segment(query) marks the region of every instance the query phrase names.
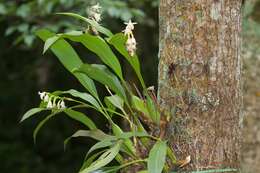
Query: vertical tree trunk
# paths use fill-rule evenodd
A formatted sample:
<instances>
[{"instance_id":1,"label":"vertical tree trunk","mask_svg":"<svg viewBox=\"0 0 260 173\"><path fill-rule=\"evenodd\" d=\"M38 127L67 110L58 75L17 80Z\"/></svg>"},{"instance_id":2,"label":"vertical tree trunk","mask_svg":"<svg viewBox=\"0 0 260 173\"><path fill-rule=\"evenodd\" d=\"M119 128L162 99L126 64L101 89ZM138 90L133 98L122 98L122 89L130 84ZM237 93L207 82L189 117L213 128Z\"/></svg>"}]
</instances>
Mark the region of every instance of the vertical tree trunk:
<instances>
[{"instance_id":1,"label":"vertical tree trunk","mask_svg":"<svg viewBox=\"0 0 260 173\"><path fill-rule=\"evenodd\" d=\"M167 134L178 158L183 159L190 154L192 162L183 169L190 170L198 170L222 168L239 168L240 150L241 104L241 89L240 84L241 68L240 45L241 41L240 37L241 27L241 6L242 0L161 0L160 5L160 35L159 66L159 85L158 94L161 107L169 112L172 116L171 122L167 127Z\"/></svg>"}]
</instances>

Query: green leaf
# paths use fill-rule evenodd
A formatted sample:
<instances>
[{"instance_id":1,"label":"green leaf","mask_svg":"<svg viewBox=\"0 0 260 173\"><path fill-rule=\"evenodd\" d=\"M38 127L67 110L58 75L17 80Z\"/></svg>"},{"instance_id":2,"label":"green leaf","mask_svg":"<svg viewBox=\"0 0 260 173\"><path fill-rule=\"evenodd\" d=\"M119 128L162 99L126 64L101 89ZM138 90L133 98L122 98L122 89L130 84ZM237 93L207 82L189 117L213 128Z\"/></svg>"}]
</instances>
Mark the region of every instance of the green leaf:
<instances>
[{"instance_id":1,"label":"green leaf","mask_svg":"<svg viewBox=\"0 0 260 173\"><path fill-rule=\"evenodd\" d=\"M91 173L91 172L99 169L105 166L113 160L119 152L122 144L122 141L118 141L115 146L105 152L94 162L88 167L84 169L81 171L79 172L82 173Z\"/></svg>"},{"instance_id":2,"label":"green leaf","mask_svg":"<svg viewBox=\"0 0 260 173\"><path fill-rule=\"evenodd\" d=\"M67 91L62 91L63 94L69 94L75 97L80 98L86 101L91 104L96 108L99 110L101 110L101 106L100 105L95 98L91 95L87 93L80 92L76 90L72 89L71 89Z\"/></svg>"},{"instance_id":3,"label":"green leaf","mask_svg":"<svg viewBox=\"0 0 260 173\"><path fill-rule=\"evenodd\" d=\"M136 160L130 161L126 163L122 164L118 166L108 167L103 168L102 171L104 171L104 173L114 173L119 172L117 171L121 169L137 163L142 162L146 162L146 158L145 160L139 159L141 160ZM148 171L144 172L147 173L147 172Z\"/></svg>"},{"instance_id":4,"label":"green leaf","mask_svg":"<svg viewBox=\"0 0 260 173\"><path fill-rule=\"evenodd\" d=\"M74 30L64 33L56 34L59 36L65 36L63 35L72 36L81 36L83 33L83 31L79 31Z\"/></svg>"},{"instance_id":5,"label":"green leaf","mask_svg":"<svg viewBox=\"0 0 260 173\"><path fill-rule=\"evenodd\" d=\"M101 151L100 151L94 154L86 160L86 158L84 161L81 167L80 171L84 170L86 168L91 165L92 162L100 155L105 151L103 150Z\"/></svg>"},{"instance_id":6,"label":"green leaf","mask_svg":"<svg viewBox=\"0 0 260 173\"><path fill-rule=\"evenodd\" d=\"M8 36L14 33L17 29L17 27L13 26L11 26L7 28L4 35L7 36Z\"/></svg>"},{"instance_id":7,"label":"green leaf","mask_svg":"<svg viewBox=\"0 0 260 173\"><path fill-rule=\"evenodd\" d=\"M59 38L58 36L54 36L49 38L45 41L44 47L43 54L56 42Z\"/></svg>"},{"instance_id":8,"label":"green leaf","mask_svg":"<svg viewBox=\"0 0 260 173\"><path fill-rule=\"evenodd\" d=\"M124 111L123 105L124 107L124 102L119 96L115 95L111 96L108 96L104 98L107 99L111 104L117 108L118 108L123 111Z\"/></svg>"},{"instance_id":9,"label":"green leaf","mask_svg":"<svg viewBox=\"0 0 260 173\"><path fill-rule=\"evenodd\" d=\"M108 135L106 134L102 131L98 129L93 129L95 130L80 130L76 132L71 136L67 138L64 142L64 146L66 146L66 145L69 141L70 140L72 139L70 138L81 137L89 137L99 141L104 140L114 140L118 139L114 136Z\"/></svg>"},{"instance_id":10,"label":"green leaf","mask_svg":"<svg viewBox=\"0 0 260 173\"><path fill-rule=\"evenodd\" d=\"M134 146L131 140L129 139L125 139L124 142L123 147L124 151L125 151L130 155L132 156L135 155L136 151ZM122 136L124 132L122 130L117 124L113 123L112 126L112 130L114 135L118 137L118 136Z\"/></svg>"},{"instance_id":11,"label":"green leaf","mask_svg":"<svg viewBox=\"0 0 260 173\"><path fill-rule=\"evenodd\" d=\"M116 111L116 107L105 97L104 99L104 103L105 103L108 109L107 109L109 112L110 117L114 117L113 116Z\"/></svg>"},{"instance_id":12,"label":"green leaf","mask_svg":"<svg viewBox=\"0 0 260 173\"><path fill-rule=\"evenodd\" d=\"M98 149L99 149L103 148L108 147L114 144L115 143L110 140L100 140L102 141L98 142L90 148L88 152L86 157L92 152Z\"/></svg>"},{"instance_id":13,"label":"green leaf","mask_svg":"<svg viewBox=\"0 0 260 173\"><path fill-rule=\"evenodd\" d=\"M104 139L92 146L88 152L88 154L86 155L88 155L95 150L102 148L104 148L110 146L114 144L115 139L119 140L121 139L125 140L130 138L134 136L139 137L148 137L150 136L146 133L142 132L122 132L122 133L114 137L106 139Z\"/></svg>"},{"instance_id":14,"label":"green leaf","mask_svg":"<svg viewBox=\"0 0 260 173\"><path fill-rule=\"evenodd\" d=\"M130 64L134 70L143 88L146 88L143 78L141 74L140 65L139 59L138 59L137 55L134 55L132 58L129 54L126 49L125 43L126 43L127 38L123 33L119 33L117 34L116 34L110 38L108 40L109 43L114 46L119 53L123 55L123 56Z\"/></svg>"},{"instance_id":15,"label":"green leaf","mask_svg":"<svg viewBox=\"0 0 260 173\"><path fill-rule=\"evenodd\" d=\"M63 112L61 111L57 111L53 112L53 113L49 115L40 122L35 129L33 133L34 143L36 143L36 138L39 131L48 120L49 120L57 114Z\"/></svg>"},{"instance_id":16,"label":"green leaf","mask_svg":"<svg viewBox=\"0 0 260 173\"><path fill-rule=\"evenodd\" d=\"M66 13L58 13L56 14L70 16L83 21L89 24L96 29L101 33L109 37L113 36L112 32L107 29L108 28L103 27L96 22L97 21L91 20L89 19L77 14L73 13L69 13L65 12Z\"/></svg>"},{"instance_id":17,"label":"green leaf","mask_svg":"<svg viewBox=\"0 0 260 173\"><path fill-rule=\"evenodd\" d=\"M30 14L32 9L30 7L27 3L25 4L23 4L19 6L18 7L16 10L16 15L25 19L27 16L28 18Z\"/></svg>"},{"instance_id":18,"label":"green leaf","mask_svg":"<svg viewBox=\"0 0 260 173\"><path fill-rule=\"evenodd\" d=\"M51 47L52 52L56 55L59 60L70 73L71 71L72 73L73 69L78 68L83 64L81 60L78 55L68 42L61 38L57 40ZM98 95L93 80L83 74L74 74L75 76L80 82L94 97L98 99ZM55 34L50 32L50 31L43 29L42 30L38 30L36 33L38 37L45 41L49 38L50 38L56 35Z\"/></svg>"},{"instance_id":19,"label":"green leaf","mask_svg":"<svg viewBox=\"0 0 260 173\"><path fill-rule=\"evenodd\" d=\"M95 64L94 65L84 64L78 69L74 71L83 73L87 75L91 78L107 86L118 95L125 100L127 100L126 95L124 89L121 84L117 77L111 73L107 67L103 65L99 65Z\"/></svg>"},{"instance_id":20,"label":"green leaf","mask_svg":"<svg viewBox=\"0 0 260 173\"><path fill-rule=\"evenodd\" d=\"M33 108L29 110L25 113L20 121L21 122L29 118L35 114L47 109L43 108Z\"/></svg>"},{"instance_id":21,"label":"green leaf","mask_svg":"<svg viewBox=\"0 0 260 173\"><path fill-rule=\"evenodd\" d=\"M177 163L177 159L171 148L168 146L167 147L167 157L168 155L170 159L173 164L176 164Z\"/></svg>"},{"instance_id":22,"label":"green leaf","mask_svg":"<svg viewBox=\"0 0 260 173\"><path fill-rule=\"evenodd\" d=\"M149 154L148 161L148 172L151 173L161 173L163 169L166 160L166 156L167 146L166 142L161 141L157 141L156 143L151 150Z\"/></svg>"},{"instance_id":23,"label":"green leaf","mask_svg":"<svg viewBox=\"0 0 260 173\"><path fill-rule=\"evenodd\" d=\"M35 38L33 35L27 34L25 35L24 36L24 43L29 47L31 47Z\"/></svg>"},{"instance_id":24,"label":"green leaf","mask_svg":"<svg viewBox=\"0 0 260 173\"><path fill-rule=\"evenodd\" d=\"M63 34L60 35L64 38L65 38L69 39L75 42L78 42L82 44L88 49L96 54L101 60L103 62L111 68L117 74L120 79L123 79L122 73L121 66L117 58L106 42L100 37L98 36L94 36L86 33L84 34L80 31L72 31L71 34L67 33ZM82 34L80 35L79 33L81 32Z\"/></svg>"},{"instance_id":25,"label":"green leaf","mask_svg":"<svg viewBox=\"0 0 260 173\"><path fill-rule=\"evenodd\" d=\"M144 101L145 100L143 100L136 96L132 96L132 103L134 108L140 112L142 112L145 116L149 116L149 113L146 105Z\"/></svg>"},{"instance_id":26,"label":"green leaf","mask_svg":"<svg viewBox=\"0 0 260 173\"><path fill-rule=\"evenodd\" d=\"M63 111L71 118L80 122L86 126L90 129L92 130L97 129L97 128L94 122L84 114L80 112L70 109L67 109Z\"/></svg>"},{"instance_id":27,"label":"green leaf","mask_svg":"<svg viewBox=\"0 0 260 173\"><path fill-rule=\"evenodd\" d=\"M100 155L105 151L104 150L100 151L94 154L86 160L86 157L85 160L82 166L81 167L80 171L81 171L91 165L92 162ZM114 158L118 161L116 162L123 164L124 162L124 161L123 157L119 154L116 154L118 155Z\"/></svg>"},{"instance_id":28,"label":"green leaf","mask_svg":"<svg viewBox=\"0 0 260 173\"><path fill-rule=\"evenodd\" d=\"M145 132L123 132L120 134L115 136L119 139L127 139L133 137L150 137L150 135Z\"/></svg>"},{"instance_id":29,"label":"green leaf","mask_svg":"<svg viewBox=\"0 0 260 173\"><path fill-rule=\"evenodd\" d=\"M0 15L6 15L8 11L7 10L6 6L4 4L0 3Z\"/></svg>"},{"instance_id":30,"label":"green leaf","mask_svg":"<svg viewBox=\"0 0 260 173\"><path fill-rule=\"evenodd\" d=\"M148 109L149 115L153 121L154 122L157 124L161 123L160 122L160 113L157 108L154 102L150 96L148 94L146 98L147 103L147 107Z\"/></svg>"}]
</instances>

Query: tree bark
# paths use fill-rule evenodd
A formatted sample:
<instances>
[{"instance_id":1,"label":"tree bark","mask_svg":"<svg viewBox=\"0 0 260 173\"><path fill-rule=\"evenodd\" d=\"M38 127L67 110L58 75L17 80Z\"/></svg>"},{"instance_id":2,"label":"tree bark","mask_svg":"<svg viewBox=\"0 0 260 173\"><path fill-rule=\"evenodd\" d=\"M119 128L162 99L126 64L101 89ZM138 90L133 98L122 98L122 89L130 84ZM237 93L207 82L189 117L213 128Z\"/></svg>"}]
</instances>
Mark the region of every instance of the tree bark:
<instances>
[{"instance_id":1,"label":"tree bark","mask_svg":"<svg viewBox=\"0 0 260 173\"><path fill-rule=\"evenodd\" d=\"M239 169L240 163L240 130L242 123L242 114L241 107L242 103L241 94L241 58L240 54L241 46L241 41L240 37L241 29L241 8L242 0L161 0L160 5L160 39L159 62L159 79L158 96L161 108L169 112L172 117L171 121L167 126L166 132L172 146L176 153L178 159L183 159L190 155L192 161L183 170L199 170L225 168L232 168Z\"/></svg>"}]
</instances>

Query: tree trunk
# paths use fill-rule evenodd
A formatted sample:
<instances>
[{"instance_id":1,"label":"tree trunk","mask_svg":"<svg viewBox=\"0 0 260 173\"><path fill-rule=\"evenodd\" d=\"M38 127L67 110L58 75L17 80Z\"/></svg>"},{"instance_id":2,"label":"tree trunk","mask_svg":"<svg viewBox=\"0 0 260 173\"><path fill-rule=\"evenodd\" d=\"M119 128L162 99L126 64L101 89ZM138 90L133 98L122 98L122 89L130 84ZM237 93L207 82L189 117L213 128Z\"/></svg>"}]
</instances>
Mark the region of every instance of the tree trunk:
<instances>
[{"instance_id":1,"label":"tree trunk","mask_svg":"<svg viewBox=\"0 0 260 173\"><path fill-rule=\"evenodd\" d=\"M240 55L241 43L240 35L241 29L241 8L242 0L161 0L160 5L160 39L159 62L159 83L158 96L161 107L172 115L172 119L166 130L168 139L170 139L171 144L179 160L191 155L191 163L182 169L189 170L203 170L208 169L231 168L239 169L240 161L240 130L242 122L241 101L241 59Z\"/></svg>"}]
</instances>

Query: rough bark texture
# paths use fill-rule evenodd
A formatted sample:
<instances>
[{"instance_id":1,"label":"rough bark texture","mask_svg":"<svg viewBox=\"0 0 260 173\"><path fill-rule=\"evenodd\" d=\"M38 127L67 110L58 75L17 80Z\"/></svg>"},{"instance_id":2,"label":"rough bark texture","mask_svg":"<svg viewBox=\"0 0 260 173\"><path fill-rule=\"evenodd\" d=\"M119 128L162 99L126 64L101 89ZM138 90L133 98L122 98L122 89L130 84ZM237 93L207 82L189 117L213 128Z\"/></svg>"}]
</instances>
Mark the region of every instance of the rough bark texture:
<instances>
[{"instance_id":1,"label":"rough bark texture","mask_svg":"<svg viewBox=\"0 0 260 173\"><path fill-rule=\"evenodd\" d=\"M242 122L241 101L241 90L240 77L241 68L240 45L241 41L240 37L241 27L241 6L242 0L161 0L160 5L160 35L159 66L159 84L158 95L161 107L171 113L173 118L167 128L167 134L177 155L178 159L184 159L186 156L191 155L191 163L183 169L190 170L199 170L221 168L239 168L240 162L240 130Z\"/></svg>"}]
</instances>

